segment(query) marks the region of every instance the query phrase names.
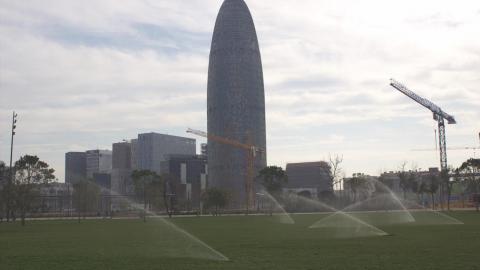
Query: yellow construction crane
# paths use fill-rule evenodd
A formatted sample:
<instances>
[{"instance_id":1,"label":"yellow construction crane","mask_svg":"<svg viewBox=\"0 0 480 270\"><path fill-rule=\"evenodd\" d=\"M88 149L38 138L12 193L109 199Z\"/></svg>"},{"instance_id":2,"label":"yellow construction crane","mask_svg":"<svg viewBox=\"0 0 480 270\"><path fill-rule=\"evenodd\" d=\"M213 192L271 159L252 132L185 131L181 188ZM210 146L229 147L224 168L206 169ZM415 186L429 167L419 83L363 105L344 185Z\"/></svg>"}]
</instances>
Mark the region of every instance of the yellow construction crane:
<instances>
[{"instance_id":1,"label":"yellow construction crane","mask_svg":"<svg viewBox=\"0 0 480 270\"><path fill-rule=\"evenodd\" d=\"M254 165L257 154L264 154L265 150L251 144L247 144L243 143L227 138L220 137L213 134L208 134L207 132L191 129L189 128L186 132L209 139L223 144L230 145L243 150L247 152L246 154L247 164L247 170L245 180L246 202L245 201L247 214L249 213L249 209L253 206L254 202L254 192L253 188L254 176Z\"/></svg>"}]
</instances>

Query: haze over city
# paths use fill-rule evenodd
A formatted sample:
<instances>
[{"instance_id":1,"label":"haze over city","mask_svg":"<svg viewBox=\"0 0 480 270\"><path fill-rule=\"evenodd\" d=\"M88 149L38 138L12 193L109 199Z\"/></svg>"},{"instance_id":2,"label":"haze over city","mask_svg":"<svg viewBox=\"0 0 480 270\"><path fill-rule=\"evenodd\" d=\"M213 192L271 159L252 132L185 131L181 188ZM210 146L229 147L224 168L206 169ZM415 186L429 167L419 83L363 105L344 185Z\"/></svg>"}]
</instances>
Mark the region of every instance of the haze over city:
<instances>
[{"instance_id":1,"label":"haze over city","mask_svg":"<svg viewBox=\"0 0 480 270\"><path fill-rule=\"evenodd\" d=\"M0 269L45 270L66 269L115 270L192 269L224 270L275 269L370 270L478 269L480 214L480 1L280 0L85 0L0 0L0 244Z\"/></svg>"},{"instance_id":2,"label":"haze over city","mask_svg":"<svg viewBox=\"0 0 480 270\"><path fill-rule=\"evenodd\" d=\"M255 21L262 57L265 84L268 164L283 166L288 162L325 160L330 153L344 155L343 167L348 175L357 172L377 174L382 170L396 170L403 161L413 162L420 168L439 167L439 160L437 152L412 152L417 148L435 148L434 131L436 124L430 112L389 86L389 79L394 77L456 117L458 124L446 126L448 147L479 145L480 117L480 49L478 41L478 27L480 23L480 4L476 1L462 1L462 5L449 1L361 1L284 1L262 0L248 3ZM56 176L63 181L65 152L99 148L110 149L113 142L134 138L140 133L152 131L190 137L185 132L187 127L206 130L207 71L211 38L220 0L186 0L182 1L123 1L120 6L117 1L74 2L58 1L0 1L0 90L0 160L8 161L9 154L11 110L16 110L19 115L14 160L27 153L39 155L57 171ZM470 151L448 151L449 164L457 166L474 154Z\"/></svg>"}]
</instances>

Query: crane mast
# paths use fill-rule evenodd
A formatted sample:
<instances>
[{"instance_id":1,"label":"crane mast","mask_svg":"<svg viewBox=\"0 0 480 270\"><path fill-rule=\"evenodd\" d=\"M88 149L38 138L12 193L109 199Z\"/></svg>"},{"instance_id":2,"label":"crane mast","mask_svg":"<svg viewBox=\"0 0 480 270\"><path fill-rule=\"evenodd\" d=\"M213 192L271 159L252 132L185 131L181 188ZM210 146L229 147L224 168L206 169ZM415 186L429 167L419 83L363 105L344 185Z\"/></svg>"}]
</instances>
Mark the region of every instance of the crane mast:
<instances>
[{"instance_id":1,"label":"crane mast","mask_svg":"<svg viewBox=\"0 0 480 270\"><path fill-rule=\"evenodd\" d=\"M250 205L251 207L254 202L253 182L254 176L254 164L257 154L261 154L265 152L263 149L251 144L247 144L243 143L230 139L222 137L202 131L191 129L187 129L187 133L189 133L215 141L224 144L233 146L237 148L245 150L247 153L247 169L245 182L246 196L246 210L248 215Z\"/></svg>"},{"instance_id":2,"label":"crane mast","mask_svg":"<svg viewBox=\"0 0 480 270\"><path fill-rule=\"evenodd\" d=\"M440 160L442 172L447 170L447 154L446 139L445 124L445 120L447 120L448 124L456 124L455 117L445 112L438 106L432 102L426 99L421 97L396 80L391 79L390 85L416 102L428 109L433 113L433 118L438 124L438 131L440 155Z\"/></svg>"}]
</instances>

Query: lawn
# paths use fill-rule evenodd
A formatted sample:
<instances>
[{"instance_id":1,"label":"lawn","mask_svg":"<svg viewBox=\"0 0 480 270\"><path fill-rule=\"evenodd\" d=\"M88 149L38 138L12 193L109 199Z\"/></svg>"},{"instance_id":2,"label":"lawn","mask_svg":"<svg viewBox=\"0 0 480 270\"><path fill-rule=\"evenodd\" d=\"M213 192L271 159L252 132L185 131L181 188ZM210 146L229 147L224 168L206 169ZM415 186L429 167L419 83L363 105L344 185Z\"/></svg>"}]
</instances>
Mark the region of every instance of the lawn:
<instances>
[{"instance_id":1,"label":"lawn","mask_svg":"<svg viewBox=\"0 0 480 270\"><path fill-rule=\"evenodd\" d=\"M361 224L359 228L307 228L326 215L294 215L295 225L278 223L278 217L262 216L198 217L173 218L173 225L160 219L149 219L146 224L139 220L87 220L80 223L74 220L64 221L31 221L24 228L19 224L0 224L0 269L134 269L327 269L422 269L457 269L461 270L480 269L480 214L475 212L454 212L448 214L462 221L463 225L445 224L423 213L412 213L419 222L406 224L393 224L386 222L385 213L367 214L370 222L389 235L384 236L356 237L355 233L365 229ZM190 234L207 243L212 249L191 238ZM229 261L220 261L222 254L228 257Z\"/></svg>"}]
</instances>

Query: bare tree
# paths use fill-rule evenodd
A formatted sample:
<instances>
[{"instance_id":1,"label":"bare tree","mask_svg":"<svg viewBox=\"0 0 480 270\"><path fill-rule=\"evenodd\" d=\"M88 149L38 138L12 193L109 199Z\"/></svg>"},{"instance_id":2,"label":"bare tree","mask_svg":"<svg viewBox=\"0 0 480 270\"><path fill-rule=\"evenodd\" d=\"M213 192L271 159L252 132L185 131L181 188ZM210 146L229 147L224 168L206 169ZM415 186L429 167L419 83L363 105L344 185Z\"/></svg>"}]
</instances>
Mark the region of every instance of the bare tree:
<instances>
[{"instance_id":1,"label":"bare tree","mask_svg":"<svg viewBox=\"0 0 480 270\"><path fill-rule=\"evenodd\" d=\"M87 213L98 212L99 210L98 204L101 191L99 187L93 181L85 179L81 179L81 180L74 184L73 197L72 203L76 210L78 215L78 222L80 223L81 218L86 219Z\"/></svg>"},{"instance_id":2,"label":"bare tree","mask_svg":"<svg viewBox=\"0 0 480 270\"><path fill-rule=\"evenodd\" d=\"M408 184L410 191L417 195L417 200L420 201L421 184L419 181L416 173L411 173L409 176L408 180Z\"/></svg>"},{"instance_id":3,"label":"bare tree","mask_svg":"<svg viewBox=\"0 0 480 270\"><path fill-rule=\"evenodd\" d=\"M450 197L451 189L453 184L451 181L450 172L453 170L450 168L445 169L447 170L442 170L439 175L440 187L439 185L440 192L439 196L440 200L440 204L442 211L444 210L445 198L446 196L447 198L447 202L448 206L447 207L449 211L449 205L450 201L449 197Z\"/></svg>"},{"instance_id":4,"label":"bare tree","mask_svg":"<svg viewBox=\"0 0 480 270\"><path fill-rule=\"evenodd\" d=\"M427 180L426 189L427 191L431 196L432 210L435 210L435 195L437 192L441 183L440 181L441 181L439 177L436 173L430 173L428 176Z\"/></svg>"},{"instance_id":5,"label":"bare tree","mask_svg":"<svg viewBox=\"0 0 480 270\"><path fill-rule=\"evenodd\" d=\"M406 167L408 163L405 160L399 167L398 177L400 178L400 188L402 189L403 195L403 197L406 201L406 196L407 192L409 189L409 183L410 173L406 171Z\"/></svg>"},{"instance_id":6,"label":"bare tree","mask_svg":"<svg viewBox=\"0 0 480 270\"><path fill-rule=\"evenodd\" d=\"M171 174L164 174L162 175L163 183L163 187L161 193L162 191L163 200L166 211L166 212L170 218L171 218L175 211L177 202L175 191L175 176Z\"/></svg>"},{"instance_id":7,"label":"bare tree","mask_svg":"<svg viewBox=\"0 0 480 270\"><path fill-rule=\"evenodd\" d=\"M341 167L341 163L343 162L343 155L341 155L335 154L334 156L330 155L329 156L329 163L328 161L330 168L330 177L331 189L333 190L335 186L341 183L343 179L342 174L343 176L343 171Z\"/></svg>"},{"instance_id":8,"label":"bare tree","mask_svg":"<svg viewBox=\"0 0 480 270\"><path fill-rule=\"evenodd\" d=\"M420 200L420 187L421 185L419 181L417 171L418 173L418 165L412 161L411 170L408 174L408 178L407 183L408 189L412 192L417 195L417 199Z\"/></svg>"}]
</instances>

